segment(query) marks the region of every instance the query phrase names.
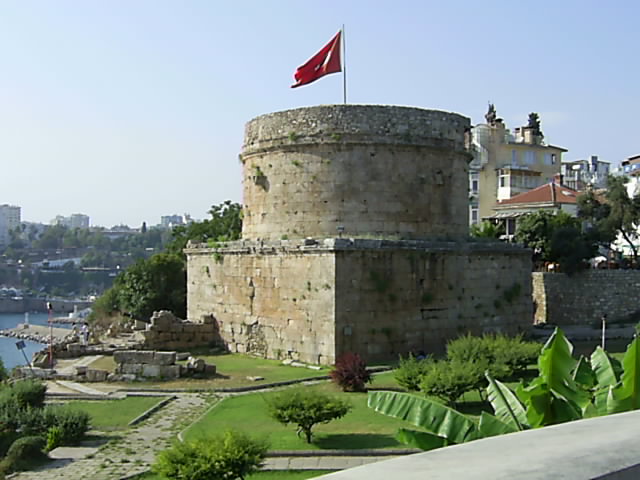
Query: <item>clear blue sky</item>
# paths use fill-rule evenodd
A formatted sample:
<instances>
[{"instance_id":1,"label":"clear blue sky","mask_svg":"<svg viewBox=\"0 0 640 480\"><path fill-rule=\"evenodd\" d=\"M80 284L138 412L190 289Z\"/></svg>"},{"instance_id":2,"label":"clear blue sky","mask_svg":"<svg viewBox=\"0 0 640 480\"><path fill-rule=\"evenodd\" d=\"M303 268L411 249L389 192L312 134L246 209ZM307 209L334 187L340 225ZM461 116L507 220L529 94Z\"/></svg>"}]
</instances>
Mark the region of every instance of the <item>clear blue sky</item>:
<instances>
[{"instance_id":1,"label":"clear blue sky","mask_svg":"<svg viewBox=\"0 0 640 480\"><path fill-rule=\"evenodd\" d=\"M23 220L47 222L57 214L86 213L96 225L158 223L160 215L189 212L196 218L206 218L209 207L228 199L241 202L240 167L237 157L242 145L244 123L257 115L295 107L342 102L342 75L331 75L303 88L289 89L294 71L346 24L349 103L396 104L455 111L471 118L472 123L482 123L489 99L510 128L525 124L528 112L539 112L547 142L568 148L567 161L595 154L615 164L640 151L636 128L640 102L638 93L640 76L637 24L640 17L640 3L632 1L487 1L483 2L322 0L316 2L296 0L243 1L147 0L0 0L0 202L21 205Z\"/></svg>"}]
</instances>

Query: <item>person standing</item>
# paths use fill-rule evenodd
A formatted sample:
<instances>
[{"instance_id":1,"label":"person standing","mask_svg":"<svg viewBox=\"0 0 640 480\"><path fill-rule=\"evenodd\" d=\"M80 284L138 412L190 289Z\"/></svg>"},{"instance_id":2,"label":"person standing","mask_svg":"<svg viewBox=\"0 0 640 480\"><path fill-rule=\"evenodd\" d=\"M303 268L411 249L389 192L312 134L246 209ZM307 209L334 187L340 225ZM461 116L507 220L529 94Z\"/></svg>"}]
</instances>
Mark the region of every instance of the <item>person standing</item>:
<instances>
[{"instance_id":1,"label":"person standing","mask_svg":"<svg viewBox=\"0 0 640 480\"><path fill-rule=\"evenodd\" d=\"M89 335L89 330L88 323L84 322L81 328L81 343L86 346L88 345Z\"/></svg>"}]
</instances>

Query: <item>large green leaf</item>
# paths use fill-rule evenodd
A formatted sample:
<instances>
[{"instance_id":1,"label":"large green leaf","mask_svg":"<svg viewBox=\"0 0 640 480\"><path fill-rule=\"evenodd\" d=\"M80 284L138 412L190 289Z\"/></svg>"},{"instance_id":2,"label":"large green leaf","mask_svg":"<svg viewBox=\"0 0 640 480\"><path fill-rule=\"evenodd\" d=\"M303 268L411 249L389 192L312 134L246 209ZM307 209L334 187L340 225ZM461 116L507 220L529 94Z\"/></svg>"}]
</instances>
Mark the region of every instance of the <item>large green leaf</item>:
<instances>
[{"instance_id":1,"label":"large green leaf","mask_svg":"<svg viewBox=\"0 0 640 480\"><path fill-rule=\"evenodd\" d=\"M483 438L519 431L519 429L512 425L504 422L498 418L483 411L481 414L478 427L479 435Z\"/></svg>"},{"instance_id":2,"label":"large green leaf","mask_svg":"<svg viewBox=\"0 0 640 480\"><path fill-rule=\"evenodd\" d=\"M611 413L615 413L632 410L640 408L640 343L636 337L628 347L623 359L622 363L624 371L621 377L621 382L613 391L613 400L608 403L608 409Z\"/></svg>"},{"instance_id":3,"label":"large green leaf","mask_svg":"<svg viewBox=\"0 0 640 480\"><path fill-rule=\"evenodd\" d=\"M516 392L518 397L526 406L526 412L529 425L534 428L575 420L582 418L582 410L574 403L568 401L551 390L541 377L537 377L529 386L525 387L522 384L517 387Z\"/></svg>"},{"instance_id":4,"label":"large green leaf","mask_svg":"<svg viewBox=\"0 0 640 480\"><path fill-rule=\"evenodd\" d=\"M409 446L421 449L426 451L442 447L446 445L447 440L443 438L430 433L401 428L397 431L396 438L397 440Z\"/></svg>"},{"instance_id":5,"label":"large green leaf","mask_svg":"<svg viewBox=\"0 0 640 480\"><path fill-rule=\"evenodd\" d=\"M577 384L586 389L590 389L594 387L596 383L596 378L589 362L585 357L581 355L575 368L573 374L573 378Z\"/></svg>"},{"instance_id":6,"label":"large green leaf","mask_svg":"<svg viewBox=\"0 0 640 480\"><path fill-rule=\"evenodd\" d=\"M573 378L572 373L576 366L577 362L572 356L573 346L566 338L560 329L556 328L554 332L543 348L538 359L538 366L540 376L548 386L558 397L563 398L567 401L576 405L581 409L586 407L590 401L590 395L585 391L580 388Z\"/></svg>"},{"instance_id":7,"label":"large green leaf","mask_svg":"<svg viewBox=\"0 0 640 480\"><path fill-rule=\"evenodd\" d=\"M452 443L461 443L478 438L477 426L474 422L464 415L437 402L411 394L399 392L378 391L368 393L368 406L378 412L390 416L407 421L436 435L447 439Z\"/></svg>"},{"instance_id":8,"label":"large green leaf","mask_svg":"<svg viewBox=\"0 0 640 480\"><path fill-rule=\"evenodd\" d=\"M486 377L488 381L487 391L488 399L492 406L496 417L503 422L509 424L517 430L522 430L528 426L526 411L524 407L513 392L502 383L494 379L487 374Z\"/></svg>"},{"instance_id":9,"label":"large green leaf","mask_svg":"<svg viewBox=\"0 0 640 480\"><path fill-rule=\"evenodd\" d=\"M619 380L618 376L614 367L613 359L599 346L598 346L591 355L591 363L592 369L596 377L596 384L598 389L607 389L611 386L615 386Z\"/></svg>"}]
</instances>

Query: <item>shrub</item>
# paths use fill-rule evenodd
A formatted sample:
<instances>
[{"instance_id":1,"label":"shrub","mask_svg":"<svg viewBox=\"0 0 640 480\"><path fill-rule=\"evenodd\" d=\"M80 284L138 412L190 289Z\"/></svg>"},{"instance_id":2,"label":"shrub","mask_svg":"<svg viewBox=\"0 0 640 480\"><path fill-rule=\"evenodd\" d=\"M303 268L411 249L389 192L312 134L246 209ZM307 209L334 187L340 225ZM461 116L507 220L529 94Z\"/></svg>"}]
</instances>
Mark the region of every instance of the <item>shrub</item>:
<instances>
[{"instance_id":1,"label":"shrub","mask_svg":"<svg viewBox=\"0 0 640 480\"><path fill-rule=\"evenodd\" d=\"M311 443L313 426L320 423L327 423L332 420L340 418L347 414L352 408L348 403L338 398L318 392L309 392L298 390L291 392L285 392L275 396L268 404L270 416L284 425L291 423L298 425L297 435L304 433L307 444Z\"/></svg>"},{"instance_id":2,"label":"shrub","mask_svg":"<svg viewBox=\"0 0 640 480\"><path fill-rule=\"evenodd\" d=\"M14 471L23 470L28 468L34 463L47 457L43 452L45 441L41 436L26 436L15 440L9 449L5 458L0 463L0 472L7 473Z\"/></svg>"},{"instance_id":3,"label":"shrub","mask_svg":"<svg viewBox=\"0 0 640 480\"><path fill-rule=\"evenodd\" d=\"M49 452L50 451L62 445L62 429L57 426L51 426L47 432L45 451Z\"/></svg>"},{"instance_id":4,"label":"shrub","mask_svg":"<svg viewBox=\"0 0 640 480\"><path fill-rule=\"evenodd\" d=\"M336 361L334 368L330 373L331 380L341 387L344 392L360 392L365 391L365 385L372 380L370 372L366 368L366 364L357 353L347 352L339 357Z\"/></svg>"},{"instance_id":5,"label":"shrub","mask_svg":"<svg viewBox=\"0 0 640 480\"><path fill-rule=\"evenodd\" d=\"M265 442L255 440L241 433L227 431L221 436L202 438L191 442L177 443L171 448L160 453L153 467L153 471L170 480L220 480L243 479L258 468L266 455L267 447Z\"/></svg>"},{"instance_id":6,"label":"shrub","mask_svg":"<svg viewBox=\"0 0 640 480\"><path fill-rule=\"evenodd\" d=\"M394 371L394 376L399 385L410 391L418 391L422 377L428 370L432 361L428 359L418 359L410 354L407 358L400 358L398 368Z\"/></svg>"},{"instance_id":7,"label":"shrub","mask_svg":"<svg viewBox=\"0 0 640 480\"><path fill-rule=\"evenodd\" d=\"M44 423L47 429L58 428L60 431L60 441L59 445L72 445L80 442L89 428L90 421L90 417L88 413L69 408L65 406L46 406L43 411Z\"/></svg>"},{"instance_id":8,"label":"shrub","mask_svg":"<svg viewBox=\"0 0 640 480\"><path fill-rule=\"evenodd\" d=\"M13 409L19 409L28 407L39 408L43 406L45 397L46 385L38 380L27 379L16 382L10 386L3 388L0 392L0 404L10 403Z\"/></svg>"},{"instance_id":9,"label":"shrub","mask_svg":"<svg viewBox=\"0 0 640 480\"><path fill-rule=\"evenodd\" d=\"M420 389L427 395L438 397L450 405L455 405L455 401L463 394L474 389L478 388L479 383L483 380L485 370L482 364L474 362L444 361L431 362L427 371L422 377L420 385Z\"/></svg>"},{"instance_id":10,"label":"shrub","mask_svg":"<svg viewBox=\"0 0 640 480\"><path fill-rule=\"evenodd\" d=\"M527 366L535 361L542 346L536 342L524 341L522 336L510 337L501 334L495 335L484 335L480 337L473 336L467 335L451 341L447 345L447 358L452 361L463 362L473 362L484 367L493 378L503 380L523 372Z\"/></svg>"},{"instance_id":11,"label":"shrub","mask_svg":"<svg viewBox=\"0 0 640 480\"><path fill-rule=\"evenodd\" d=\"M8 376L8 374L3 362L1 358L0 359L0 381L5 380Z\"/></svg>"}]
</instances>

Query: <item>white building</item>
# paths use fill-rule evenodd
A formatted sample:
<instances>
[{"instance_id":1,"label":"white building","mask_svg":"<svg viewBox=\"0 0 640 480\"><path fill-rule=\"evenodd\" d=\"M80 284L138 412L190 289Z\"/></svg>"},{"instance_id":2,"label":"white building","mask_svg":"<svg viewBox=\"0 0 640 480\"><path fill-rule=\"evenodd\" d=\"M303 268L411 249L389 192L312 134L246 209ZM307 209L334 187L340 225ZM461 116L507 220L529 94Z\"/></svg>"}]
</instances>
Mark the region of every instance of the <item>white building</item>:
<instances>
[{"instance_id":1,"label":"white building","mask_svg":"<svg viewBox=\"0 0 640 480\"><path fill-rule=\"evenodd\" d=\"M71 229L79 228L82 229L88 229L90 225L90 217L86 215L79 213L75 213L67 217L61 215L57 215L51 222L52 225L62 225Z\"/></svg>"},{"instance_id":2,"label":"white building","mask_svg":"<svg viewBox=\"0 0 640 480\"><path fill-rule=\"evenodd\" d=\"M19 226L21 221L21 207L5 204L0 206L0 246L5 247L10 243L10 236L9 232Z\"/></svg>"},{"instance_id":3,"label":"white building","mask_svg":"<svg viewBox=\"0 0 640 480\"><path fill-rule=\"evenodd\" d=\"M561 172L563 176L563 184L568 187L580 192L585 190L589 185L597 189L606 188L607 184L607 178L611 171L611 166L610 162L599 160L597 155L592 155L589 160L584 159L572 161L563 162L561 166Z\"/></svg>"}]
</instances>

